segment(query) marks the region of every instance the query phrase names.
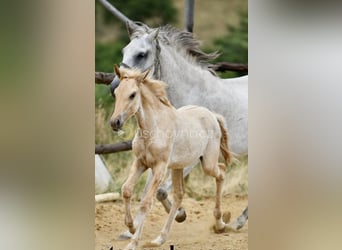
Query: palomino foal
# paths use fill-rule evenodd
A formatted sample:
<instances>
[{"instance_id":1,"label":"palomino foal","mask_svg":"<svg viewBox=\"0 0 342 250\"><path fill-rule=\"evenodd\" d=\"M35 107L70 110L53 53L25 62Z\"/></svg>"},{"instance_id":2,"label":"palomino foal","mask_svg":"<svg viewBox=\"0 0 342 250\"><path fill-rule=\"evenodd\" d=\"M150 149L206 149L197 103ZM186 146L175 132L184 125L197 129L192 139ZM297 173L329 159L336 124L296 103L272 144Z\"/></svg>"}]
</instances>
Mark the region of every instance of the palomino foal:
<instances>
[{"instance_id":1,"label":"palomino foal","mask_svg":"<svg viewBox=\"0 0 342 250\"><path fill-rule=\"evenodd\" d=\"M167 240L168 234L176 215L177 211L180 207L184 192L183 173L183 168L194 164L200 160L205 173L216 178L216 203L214 211L216 231L223 231L227 225L222 221L221 202L222 187L225 176L225 165L218 162L220 151L228 165L230 161L230 154L228 146L228 135L224 122L224 118L220 115L214 114L205 108L197 106L186 106L176 109L171 105L167 97L165 88L166 84L160 81L147 78L148 71L142 73L136 70L126 69L120 69L115 65L115 71L121 82L115 92L116 101L114 113L110 120L113 130L117 131L121 129L126 120L135 115L139 127L133 141L133 152L135 156L128 178L122 187L122 195L125 206L125 223L133 236L125 249L135 249L142 232L144 221L151 208L156 191L163 180L167 169L171 169L173 186L173 203L167 220L159 236L147 246L160 246ZM131 198L136 181L147 168L152 168L153 178L145 197L143 198L135 220L133 221L131 213Z\"/></svg>"}]
</instances>

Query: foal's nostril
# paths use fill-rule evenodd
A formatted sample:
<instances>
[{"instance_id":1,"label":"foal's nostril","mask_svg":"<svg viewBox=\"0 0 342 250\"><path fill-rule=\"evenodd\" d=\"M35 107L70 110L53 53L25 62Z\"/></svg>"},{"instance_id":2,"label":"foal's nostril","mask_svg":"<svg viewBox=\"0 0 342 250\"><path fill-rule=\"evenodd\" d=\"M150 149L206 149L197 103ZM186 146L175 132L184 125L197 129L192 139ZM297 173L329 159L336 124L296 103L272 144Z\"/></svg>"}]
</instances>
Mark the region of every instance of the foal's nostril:
<instances>
[{"instance_id":1,"label":"foal's nostril","mask_svg":"<svg viewBox=\"0 0 342 250\"><path fill-rule=\"evenodd\" d=\"M117 119L115 123L116 127L116 128L120 128L121 127L121 123L119 119Z\"/></svg>"},{"instance_id":2,"label":"foal's nostril","mask_svg":"<svg viewBox=\"0 0 342 250\"><path fill-rule=\"evenodd\" d=\"M120 119L116 118L118 119L111 120L110 123L110 124L113 129L113 130L117 130L121 128L122 123L121 123Z\"/></svg>"}]
</instances>

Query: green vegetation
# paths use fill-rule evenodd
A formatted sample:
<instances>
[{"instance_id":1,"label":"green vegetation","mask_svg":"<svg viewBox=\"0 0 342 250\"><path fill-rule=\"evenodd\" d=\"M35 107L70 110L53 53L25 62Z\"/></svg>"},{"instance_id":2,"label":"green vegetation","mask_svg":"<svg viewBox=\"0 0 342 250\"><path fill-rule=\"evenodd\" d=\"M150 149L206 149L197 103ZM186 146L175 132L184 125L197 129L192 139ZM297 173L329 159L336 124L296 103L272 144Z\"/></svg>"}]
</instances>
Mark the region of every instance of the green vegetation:
<instances>
[{"instance_id":1,"label":"green vegetation","mask_svg":"<svg viewBox=\"0 0 342 250\"><path fill-rule=\"evenodd\" d=\"M95 48L95 71L106 72L113 72L114 63L119 63L121 60L122 54L121 56L121 51L125 44L121 40L116 42L106 43L107 44L100 43L96 43ZM113 108L113 98L109 91L109 86L97 84L95 87L95 103L96 107L102 107L109 111L109 109Z\"/></svg>"},{"instance_id":2,"label":"green vegetation","mask_svg":"<svg viewBox=\"0 0 342 250\"><path fill-rule=\"evenodd\" d=\"M222 62L224 61L236 63L243 63L248 64L248 13L246 12L240 14L240 22L239 26L235 27L229 26L227 27L228 33L220 38L215 39L214 44L214 48L209 49L212 51L217 49L222 55L216 59L215 62ZM241 74L237 72L225 72L219 75L224 78L235 77L240 76L246 74Z\"/></svg>"}]
</instances>

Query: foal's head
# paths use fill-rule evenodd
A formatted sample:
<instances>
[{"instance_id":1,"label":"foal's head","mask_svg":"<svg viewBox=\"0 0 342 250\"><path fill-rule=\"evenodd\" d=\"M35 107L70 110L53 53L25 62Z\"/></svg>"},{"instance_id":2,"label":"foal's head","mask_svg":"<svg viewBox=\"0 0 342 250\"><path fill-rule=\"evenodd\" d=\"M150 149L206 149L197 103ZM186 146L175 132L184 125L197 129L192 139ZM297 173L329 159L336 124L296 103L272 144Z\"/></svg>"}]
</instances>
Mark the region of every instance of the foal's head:
<instances>
[{"instance_id":1,"label":"foal's head","mask_svg":"<svg viewBox=\"0 0 342 250\"><path fill-rule=\"evenodd\" d=\"M122 69L121 71L115 64L114 69L117 76L120 80L120 85L116 88L114 92L115 98L115 107L114 112L110 120L110 123L114 131L120 130L124 123L137 112L141 104L141 96L139 86L145 79L150 71L148 69L146 72L140 73L136 71Z\"/></svg>"}]
</instances>

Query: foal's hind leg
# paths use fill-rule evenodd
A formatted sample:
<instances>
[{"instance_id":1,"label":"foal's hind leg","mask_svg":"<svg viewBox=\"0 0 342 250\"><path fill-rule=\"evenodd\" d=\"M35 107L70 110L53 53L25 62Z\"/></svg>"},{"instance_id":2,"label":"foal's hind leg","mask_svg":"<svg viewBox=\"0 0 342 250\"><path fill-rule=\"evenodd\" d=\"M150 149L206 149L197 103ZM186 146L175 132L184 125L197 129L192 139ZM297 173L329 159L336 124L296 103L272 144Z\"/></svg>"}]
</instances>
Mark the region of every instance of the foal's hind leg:
<instances>
[{"instance_id":1,"label":"foal's hind leg","mask_svg":"<svg viewBox=\"0 0 342 250\"><path fill-rule=\"evenodd\" d=\"M219 233L219 232L223 232L224 229L226 225L223 221L222 217L221 204L222 190L224 182L225 176L225 168L224 164L218 163L218 159L219 153L214 150L207 150L205 155L203 156L201 160L202 166L204 171L207 175L215 177L216 181L216 199L214 212L214 216L216 220L215 227L215 231Z\"/></svg>"},{"instance_id":2,"label":"foal's hind leg","mask_svg":"<svg viewBox=\"0 0 342 250\"><path fill-rule=\"evenodd\" d=\"M217 233L222 232L223 232L224 229L226 225L223 221L222 219L221 204L222 192L222 188L224 183L225 175L225 168L224 164L220 164L220 162L217 166L219 170L218 172L220 172L215 176L216 180L216 201L214 213L214 218L215 216L216 222L215 229Z\"/></svg>"},{"instance_id":3,"label":"foal's hind leg","mask_svg":"<svg viewBox=\"0 0 342 250\"><path fill-rule=\"evenodd\" d=\"M172 186L171 173L169 173L168 177L165 181L159 188L157 192L157 198L162 204L167 213L169 213L172 205L171 201L168 198L168 192L170 192L172 188ZM177 214L175 220L180 223L186 220L186 213L184 209L185 208L180 207L177 212ZM184 178L189 175L189 174L193 168L197 165L197 163L193 165L183 169L183 178Z\"/></svg>"}]
</instances>

